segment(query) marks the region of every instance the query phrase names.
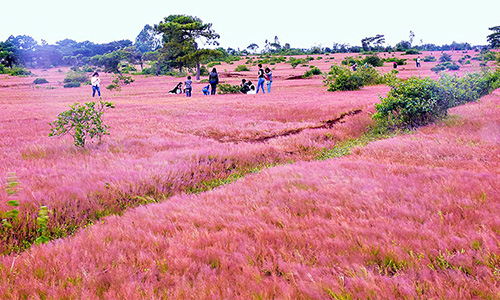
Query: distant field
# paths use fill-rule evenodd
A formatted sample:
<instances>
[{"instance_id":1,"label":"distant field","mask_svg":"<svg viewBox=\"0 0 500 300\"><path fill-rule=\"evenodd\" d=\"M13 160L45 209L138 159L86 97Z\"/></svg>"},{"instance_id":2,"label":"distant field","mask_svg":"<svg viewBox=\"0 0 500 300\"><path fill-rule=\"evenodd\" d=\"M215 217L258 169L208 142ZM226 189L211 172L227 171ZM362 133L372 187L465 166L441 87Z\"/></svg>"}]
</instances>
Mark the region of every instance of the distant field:
<instances>
[{"instance_id":1,"label":"distant field","mask_svg":"<svg viewBox=\"0 0 500 300\"><path fill-rule=\"evenodd\" d=\"M362 135L372 123L375 102L390 89L385 86L369 86L353 92L327 92L320 75L305 79L289 79L303 74L312 65L325 71L351 54L333 54L293 68L287 63L272 65L274 80L271 94L202 96L201 88L207 84L195 82L192 98L166 93L184 78L134 76L135 82L116 93L103 88L113 80L110 74L101 74L103 99L117 106L103 116L112 133L102 143L76 149L70 137L48 138L49 124L71 103L92 101L90 86L66 89L61 85L68 69L32 70L39 77L47 78L49 84L33 85L33 77L0 77L0 182L5 186L10 171L19 178L20 223L16 229L19 236L36 234L35 220L41 204L52 210L48 225L53 238L77 231L76 235L31 248L20 255L4 255L0 260L0 299L367 299L500 298L497 282L500 275L500 224L498 216L500 201L500 95L498 90L476 103L452 109L448 120L421 129L416 133L374 142L342 158L323 161L312 161L323 151ZM430 69L439 62L423 62L419 69L412 58L432 55L439 59L441 52L395 56L408 59L408 65L398 66L398 77L421 76L438 77ZM233 72L247 60L216 66L224 83L238 84L244 78L256 81L257 66L249 66L250 72ZM3 232L0 251L7 252L17 243ZM9 211L7 191L0 190L0 211ZM472 60L456 72L479 70L479 61ZM241 177L237 182L207 192L203 191ZM390 73L393 64L386 63L377 70ZM468 53L448 52L455 61ZM337 119L331 127L320 126Z\"/></svg>"}]
</instances>

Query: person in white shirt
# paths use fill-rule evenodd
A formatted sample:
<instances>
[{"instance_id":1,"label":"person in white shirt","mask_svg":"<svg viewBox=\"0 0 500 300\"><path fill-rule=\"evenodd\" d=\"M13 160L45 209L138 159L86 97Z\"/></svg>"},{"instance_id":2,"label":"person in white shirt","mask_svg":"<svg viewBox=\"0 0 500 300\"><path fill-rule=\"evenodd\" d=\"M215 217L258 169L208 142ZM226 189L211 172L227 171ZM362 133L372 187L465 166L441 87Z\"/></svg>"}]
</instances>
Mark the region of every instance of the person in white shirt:
<instances>
[{"instance_id":1,"label":"person in white shirt","mask_svg":"<svg viewBox=\"0 0 500 300\"><path fill-rule=\"evenodd\" d=\"M96 72L92 75L91 82L93 92L92 97L94 97L97 90L98 93L98 96L101 97L100 86L100 78L98 73Z\"/></svg>"}]
</instances>

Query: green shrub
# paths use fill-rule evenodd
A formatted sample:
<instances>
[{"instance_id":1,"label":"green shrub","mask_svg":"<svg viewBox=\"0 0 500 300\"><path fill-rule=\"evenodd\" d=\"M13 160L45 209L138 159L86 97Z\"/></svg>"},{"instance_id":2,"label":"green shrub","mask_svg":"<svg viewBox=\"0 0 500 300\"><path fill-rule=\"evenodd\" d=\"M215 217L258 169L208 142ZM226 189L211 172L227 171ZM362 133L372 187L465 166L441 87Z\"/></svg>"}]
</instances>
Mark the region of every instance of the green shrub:
<instances>
[{"instance_id":1,"label":"green shrub","mask_svg":"<svg viewBox=\"0 0 500 300\"><path fill-rule=\"evenodd\" d=\"M363 64L369 64L373 66L374 67L379 67L383 66L383 60L381 60L378 56L374 55L370 56L366 56L364 60L363 59Z\"/></svg>"},{"instance_id":2,"label":"green shrub","mask_svg":"<svg viewBox=\"0 0 500 300\"><path fill-rule=\"evenodd\" d=\"M359 90L363 85L362 78L350 69L351 68L341 67L333 65L324 82L328 85L328 91L332 92L335 91L348 91Z\"/></svg>"},{"instance_id":3,"label":"green shrub","mask_svg":"<svg viewBox=\"0 0 500 300\"><path fill-rule=\"evenodd\" d=\"M421 52L420 52L416 49L407 49L405 52L405 54L410 55L417 54L421 54Z\"/></svg>"},{"instance_id":4,"label":"green shrub","mask_svg":"<svg viewBox=\"0 0 500 300\"><path fill-rule=\"evenodd\" d=\"M344 61L343 59L341 63L343 65L350 66L354 64L355 63L359 65L363 64L361 63L363 62L359 60L349 56L345 58L344 57Z\"/></svg>"},{"instance_id":5,"label":"green shrub","mask_svg":"<svg viewBox=\"0 0 500 300\"><path fill-rule=\"evenodd\" d=\"M334 65L331 68L324 81L328 87L328 91L348 91L357 90L366 85L370 85L390 83L396 80L396 76L393 72L382 75L371 65L367 64L363 64L355 71L348 67L342 67Z\"/></svg>"},{"instance_id":6,"label":"green shrub","mask_svg":"<svg viewBox=\"0 0 500 300\"><path fill-rule=\"evenodd\" d=\"M35 84L43 84L50 83L44 78L37 78L32 82Z\"/></svg>"},{"instance_id":7,"label":"green shrub","mask_svg":"<svg viewBox=\"0 0 500 300\"><path fill-rule=\"evenodd\" d=\"M80 87L81 85L81 83L79 82L69 82L63 85L64 88L71 88Z\"/></svg>"},{"instance_id":8,"label":"green shrub","mask_svg":"<svg viewBox=\"0 0 500 300\"><path fill-rule=\"evenodd\" d=\"M451 55L447 54L448 53L443 53L441 57L439 59L440 62L451 62L452 60Z\"/></svg>"},{"instance_id":9,"label":"green shrub","mask_svg":"<svg viewBox=\"0 0 500 300\"><path fill-rule=\"evenodd\" d=\"M217 61L212 62L208 63L206 67L209 68L211 68L217 65L221 65L221 62Z\"/></svg>"},{"instance_id":10,"label":"green shrub","mask_svg":"<svg viewBox=\"0 0 500 300\"><path fill-rule=\"evenodd\" d=\"M369 64L364 64L360 66L359 66L356 71L357 75L361 77L363 85L373 85L385 83L385 80L376 69L375 67Z\"/></svg>"},{"instance_id":11,"label":"green shrub","mask_svg":"<svg viewBox=\"0 0 500 300\"><path fill-rule=\"evenodd\" d=\"M24 68L20 67L14 67L10 69L8 68L4 68L3 71L5 73L14 76L27 76L32 75L32 72Z\"/></svg>"},{"instance_id":12,"label":"green shrub","mask_svg":"<svg viewBox=\"0 0 500 300\"><path fill-rule=\"evenodd\" d=\"M304 64L308 62L309 60L292 57L289 57L289 60L287 62L291 64L292 68L296 68L299 64Z\"/></svg>"},{"instance_id":13,"label":"green shrub","mask_svg":"<svg viewBox=\"0 0 500 300\"><path fill-rule=\"evenodd\" d=\"M111 91L115 90L117 91L121 91L121 86L124 85L128 85L135 81L134 80L131 76L119 75L113 79L111 84L105 88Z\"/></svg>"},{"instance_id":14,"label":"green shrub","mask_svg":"<svg viewBox=\"0 0 500 300\"><path fill-rule=\"evenodd\" d=\"M496 53L494 52L489 51L482 54L482 60L485 61L495 61L497 58Z\"/></svg>"},{"instance_id":15,"label":"green shrub","mask_svg":"<svg viewBox=\"0 0 500 300\"><path fill-rule=\"evenodd\" d=\"M435 62L436 60L437 59L433 56L425 56L423 60L425 62Z\"/></svg>"},{"instance_id":16,"label":"green shrub","mask_svg":"<svg viewBox=\"0 0 500 300\"><path fill-rule=\"evenodd\" d=\"M250 71L250 69L245 65L239 65L235 68L235 72Z\"/></svg>"},{"instance_id":17,"label":"green shrub","mask_svg":"<svg viewBox=\"0 0 500 300\"><path fill-rule=\"evenodd\" d=\"M240 91L241 87L238 85L234 85L223 83L218 85L218 94L235 94L240 93Z\"/></svg>"},{"instance_id":18,"label":"green shrub","mask_svg":"<svg viewBox=\"0 0 500 300\"><path fill-rule=\"evenodd\" d=\"M437 82L429 78L422 78L412 77L406 80L401 80L393 83L389 92L385 98L381 96L381 103L374 104L377 111L373 116L379 126L386 128L412 128L418 126L425 125L436 117L445 114L448 106L447 103L442 103L438 100L439 88Z\"/></svg>"},{"instance_id":19,"label":"green shrub","mask_svg":"<svg viewBox=\"0 0 500 300\"><path fill-rule=\"evenodd\" d=\"M200 69L200 76L208 76L210 72L208 70L205 66L201 66Z\"/></svg>"},{"instance_id":20,"label":"green shrub","mask_svg":"<svg viewBox=\"0 0 500 300\"><path fill-rule=\"evenodd\" d=\"M85 83L90 82L88 76L84 73L72 71L70 71L66 76L63 81L65 83L76 82L81 83Z\"/></svg>"},{"instance_id":21,"label":"green shrub","mask_svg":"<svg viewBox=\"0 0 500 300\"><path fill-rule=\"evenodd\" d=\"M436 73L438 73L447 69L450 70L459 70L460 68L460 66L453 62L447 61L446 62L440 63L433 67L431 70L432 71Z\"/></svg>"},{"instance_id":22,"label":"green shrub","mask_svg":"<svg viewBox=\"0 0 500 300\"><path fill-rule=\"evenodd\" d=\"M132 65L126 64L121 67L121 72L124 74L129 74L133 72L135 72L138 70Z\"/></svg>"},{"instance_id":23,"label":"green shrub","mask_svg":"<svg viewBox=\"0 0 500 300\"><path fill-rule=\"evenodd\" d=\"M59 114L56 120L48 124L52 127L48 137L61 136L68 134L72 136L74 141L74 146L84 147L87 140L97 138L99 143L104 135L109 135L109 126L103 124L102 117L104 111L110 108L114 108L113 103L100 101L99 103L93 102L88 102L83 105L77 103L70 105L70 109Z\"/></svg>"},{"instance_id":24,"label":"green shrub","mask_svg":"<svg viewBox=\"0 0 500 300\"><path fill-rule=\"evenodd\" d=\"M382 61L389 62L396 62L397 65L405 65L406 63L406 59L401 59L393 57L391 58L385 59Z\"/></svg>"},{"instance_id":25,"label":"green shrub","mask_svg":"<svg viewBox=\"0 0 500 300\"><path fill-rule=\"evenodd\" d=\"M315 75L320 75L322 74L321 70L317 67L315 66L311 66L310 70L306 71L302 77L302 78L306 78L311 77Z\"/></svg>"},{"instance_id":26,"label":"green shrub","mask_svg":"<svg viewBox=\"0 0 500 300\"><path fill-rule=\"evenodd\" d=\"M391 89L385 98L381 96L381 103L375 104L376 112L372 117L377 121L377 125L381 130L399 128L412 128L424 125L447 115L447 110L452 107L468 102L475 101L481 97L500 87L500 68L493 72L485 71L481 73L471 73L461 77L454 75L443 74L438 81L433 80L429 78L422 78L412 77L407 80L398 80L391 83Z\"/></svg>"}]
</instances>

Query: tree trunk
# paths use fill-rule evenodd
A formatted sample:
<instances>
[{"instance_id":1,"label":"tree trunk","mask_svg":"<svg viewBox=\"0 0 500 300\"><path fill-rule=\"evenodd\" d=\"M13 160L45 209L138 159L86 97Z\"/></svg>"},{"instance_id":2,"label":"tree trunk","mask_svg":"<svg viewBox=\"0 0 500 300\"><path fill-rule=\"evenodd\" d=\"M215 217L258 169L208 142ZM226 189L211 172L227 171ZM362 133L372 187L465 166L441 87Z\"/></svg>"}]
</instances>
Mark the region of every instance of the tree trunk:
<instances>
[{"instance_id":1,"label":"tree trunk","mask_svg":"<svg viewBox=\"0 0 500 300\"><path fill-rule=\"evenodd\" d=\"M200 68L200 64L198 61L196 65L197 69L196 76L196 80L199 81L200 79L200 75L201 71Z\"/></svg>"},{"instance_id":2,"label":"tree trunk","mask_svg":"<svg viewBox=\"0 0 500 300\"><path fill-rule=\"evenodd\" d=\"M156 76L159 76L160 72L161 66L160 62L158 61L157 69Z\"/></svg>"}]
</instances>

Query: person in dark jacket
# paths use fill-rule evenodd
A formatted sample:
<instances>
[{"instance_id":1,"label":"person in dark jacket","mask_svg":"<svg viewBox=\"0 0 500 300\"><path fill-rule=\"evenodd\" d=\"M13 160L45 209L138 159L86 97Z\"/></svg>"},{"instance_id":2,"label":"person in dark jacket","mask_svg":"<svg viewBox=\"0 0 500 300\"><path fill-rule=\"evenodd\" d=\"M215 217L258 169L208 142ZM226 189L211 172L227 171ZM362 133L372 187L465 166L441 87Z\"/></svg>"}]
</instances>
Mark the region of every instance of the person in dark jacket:
<instances>
[{"instance_id":1,"label":"person in dark jacket","mask_svg":"<svg viewBox=\"0 0 500 300\"><path fill-rule=\"evenodd\" d=\"M265 77L265 73L263 67L262 69L262 64L258 64L259 69L258 74L258 78L257 89L256 93L258 93L260 88L262 88L262 91L265 95L264 87Z\"/></svg>"},{"instance_id":2,"label":"person in dark jacket","mask_svg":"<svg viewBox=\"0 0 500 300\"><path fill-rule=\"evenodd\" d=\"M213 68L212 72L209 75L209 82L211 86L211 95L215 95L216 93L216 89L218 82L219 84L219 79L218 74L216 68Z\"/></svg>"},{"instance_id":3,"label":"person in dark jacket","mask_svg":"<svg viewBox=\"0 0 500 300\"><path fill-rule=\"evenodd\" d=\"M240 86L241 88L240 87L240 92L245 94L250 91L250 87L248 81L247 83L246 79L242 79L242 82Z\"/></svg>"}]
</instances>

